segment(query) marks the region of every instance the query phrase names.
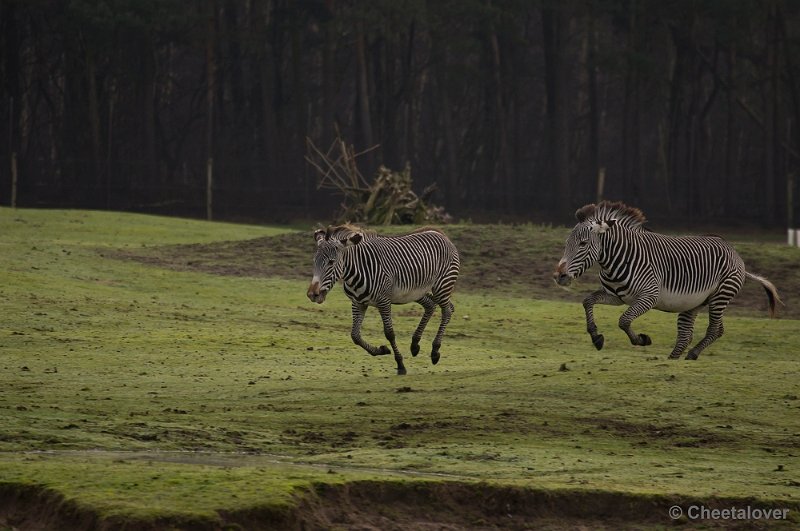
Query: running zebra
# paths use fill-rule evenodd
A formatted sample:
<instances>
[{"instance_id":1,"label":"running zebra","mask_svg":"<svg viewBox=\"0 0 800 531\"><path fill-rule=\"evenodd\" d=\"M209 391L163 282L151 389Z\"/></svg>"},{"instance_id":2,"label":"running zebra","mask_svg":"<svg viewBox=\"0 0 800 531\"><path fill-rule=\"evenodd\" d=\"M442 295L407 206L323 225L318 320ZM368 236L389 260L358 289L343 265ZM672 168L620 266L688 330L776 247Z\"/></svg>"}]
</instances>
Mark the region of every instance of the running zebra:
<instances>
[{"instance_id":1,"label":"running zebra","mask_svg":"<svg viewBox=\"0 0 800 531\"><path fill-rule=\"evenodd\" d=\"M631 328L632 321L653 308L679 314L677 321L677 342L669 358L679 358L692 340L695 319L701 307L708 306L709 322L706 334L686 355L686 359L696 359L701 352L723 334L722 316L728 304L742 287L746 277L758 281L764 288L768 298L770 315L774 317L776 304L781 302L775 286L764 278L746 271L742 259L732 247L720 237L711 235L676 237L654 233L643 227L646 220L641 211L619 202L604 201L597 204L587 204L575 213L578 223L567 238L564 254L554 274L554 279L559 285L566 286L596 262L601 267L600 278L602 287L584 299L583 304L586 314L587 330L595 347L599 350L603 347L604 335L598 334L593 315L594 304L628 305L619 320L619 326L628 336L632 344L644 346L652 344L649 335L634 333Z\"/></svg>"},{"instance_id":2,"label":"running zebra","mask_svg":"<svg viewBox=\"0 0 800 531\"><path fill-rule=\"evenodd\" d=\"M450 299L459 273L459 255L457 249L443 233L434 229L422 229L406 235L385 237L349 224L317 230L314 235L317 245L314 257L313 277L306 296L313 302L322 303L337 281L343 279L344 291L351 300L353 320L351 335L352 341L374 356L394 353L398 375L406 374L403 358L396 344L391 315L391 305L415 301L424 307L424 314L412 337L411 354L417 356L422 334L437 305L441 308L442 316L440 326L432 344L431 358L433 365L438 362L442 337L455 309ZM383 323L384 333L391 346L373 346L361 338L361 326L368 306L378 307Z\"/></svg>"}]
</instances>

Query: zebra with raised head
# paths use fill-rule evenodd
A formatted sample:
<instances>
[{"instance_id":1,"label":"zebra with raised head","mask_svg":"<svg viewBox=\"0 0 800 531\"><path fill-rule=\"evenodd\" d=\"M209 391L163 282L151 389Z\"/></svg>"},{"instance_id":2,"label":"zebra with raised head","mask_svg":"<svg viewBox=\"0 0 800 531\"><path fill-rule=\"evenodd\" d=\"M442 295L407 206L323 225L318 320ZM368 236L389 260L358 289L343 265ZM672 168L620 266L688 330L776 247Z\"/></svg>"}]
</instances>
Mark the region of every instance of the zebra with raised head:
<instances>
[{"instance_id":1,"label":"zebra with raised head","mask_svg":"<svg viewBox=\"0 0 800 531\"><path fill-rule=\"evenodd\" d=\"M424 314L412 337L411 352L415 357L420 349L419 343L425 328L438 305L441 309L441 323L432 344L431 358L433 365L439 361L442 337L454 311L451 297L459 272L459 252L447 236L435 229L422 229L403 236L381 236L352 225L341 225L318 230L314 233L317 246L314 258L313 278L306 294L312 302L322 303L337 281L343 279L344 291L351 300L353 320L351 339L373 356L394 353L398 375L406 374L403 358L396 344L390 306L415 301L424 307ZM385 345L374 347L361 338L361 327L368 306L375 306L380 313L385 336L391 346L391 351Z\"/></svg>"},{"instance_id":2,"label":"zebra with raised head","mask_svg":"<svg viewBox=\"0 0 800 531\"><path fill-rule=\"evenodd\" d=\"M651 232L642 225L647 221L641 211L619 202L604 201L597 204L588 204L576 211L577 223L566 240L565 250L554 274L554 279L559 285L566 286L596 262L600 267L601 288L584 299L587 327L593 343L598 350L603 347L604 336L598 333L593 314L594 304L628 305L619 320L619 327L629 336L632 345L651 345L650 336L633 332L631 328L632 321L652 308L679 314L677 321L677 342L669 358L679 358L692 340L695 318L702 307L708 306L709 322L706 334L686 355L686 359L696 359L701 352L723 334L723 314L728 304L741 288L746 277L758 281L764 288L768 298L770 315L774 317L776 304L781 302L775 286L764 278L746 271L743 261L734 248L720 237L711 235L675 237Z\"/></svg>"}]
</instances>

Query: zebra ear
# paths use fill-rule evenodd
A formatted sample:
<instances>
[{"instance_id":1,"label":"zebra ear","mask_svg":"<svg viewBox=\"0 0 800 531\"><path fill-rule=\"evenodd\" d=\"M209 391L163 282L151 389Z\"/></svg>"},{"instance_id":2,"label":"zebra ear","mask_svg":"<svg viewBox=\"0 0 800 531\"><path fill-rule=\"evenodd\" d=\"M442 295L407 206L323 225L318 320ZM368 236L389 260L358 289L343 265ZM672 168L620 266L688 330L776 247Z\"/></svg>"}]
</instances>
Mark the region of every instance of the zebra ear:
<instances>
[{"instance_id":1,"label":"zebra ear","mask_svg":"<svg viewBox=\"0 0 800 531\"><path fill-rule=\"evenodd\" d=\"M606 221L593 221L591 224L591 231L599 234L602 234L606 232L611 228L616 225L616 219L611 219Z\"/></svg>"},{"instance_id":2,"label":"zebra ear","mask_svg":"<svg viewBox=\"0 0 800 531\"><path fill-rule=\"evenodd\" d=\"M350 236L344 242L345 246L350 246L355 245L361 242L363 238L363 235L359 233L355 233Z\"/></svg>"},{"instance_id":3,"label":"zebra ear","mask_svg":"<svg viewBox=\"0 0 800 531\"><path fill-rule=\"evenodd\" d=\"M317 229L314 233L314 237L317 244L318 246L324 239L326 234L326 230L324 229Z\"/></svg>"}]
</instances>

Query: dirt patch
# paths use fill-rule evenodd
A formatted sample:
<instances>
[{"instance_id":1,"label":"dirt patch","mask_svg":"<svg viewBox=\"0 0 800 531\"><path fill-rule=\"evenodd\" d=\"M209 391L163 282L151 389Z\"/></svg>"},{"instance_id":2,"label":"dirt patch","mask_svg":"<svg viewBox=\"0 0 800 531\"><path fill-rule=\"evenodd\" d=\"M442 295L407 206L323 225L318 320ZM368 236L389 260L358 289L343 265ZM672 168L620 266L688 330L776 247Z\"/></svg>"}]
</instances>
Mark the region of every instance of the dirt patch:
<instances>
[{"instance_id":1,"label":"dirt patch","mask_svg":"<svg viewBox=\"0 0 800 531\"><path fill-rule=\"evenodd\" d=\"M146 522L142 521L134 521L121 517L103 518L89 508L83 507L52 490L38 486L26 485L0 484L0 529L6 529L24 531L110 531L122 529L130 530L153 531L167 529L190 529L205 530L219 529L219 526L199 519L170 517Z\"/></svg>"},{"instance_id":2,"label":"dirt patch","mask_svg":"<svg viewBox=\"0 0 800 531\"><path fill-rule=\"evenodd\" d=\"M530 227L492 226L452 226L445 231L459 249L461 260L461 273L455 290L473 293L487 291L501 292L528 297L578 301L592 288L572 293L559 288L552 282L552 272L563 251L563 234L559 230ZM258 277L277 277L295 280L309 281L312 275L312 259L315 246L310 232L297 232L243 241L151 247L120 250L113 253L105 251L103 256L120 259L127 259L180 271L197 271L211 274ZM402 233L402 228L393 227L387 230L388 234Z\"/></svg>"},{"instance_id":3,"label":"dirt patch","mask_svg":"<svg viewBox=\"0 0 800 531\"><path fill-rule=\"evenodd\" d=\"M554 285L551 275L562 254L567 229L552 229L526 225L448 226L445 231L460 250L462 267L456 290L471 293L492 291L533 298L578 302L598 286L596 267L587 272L571 291L566 291ZM310 231L298 232L243 241L151 247L121 250L113 253L103 252L106 257L128 259L181 271L197 271L211 274L260 277L276 277L310 281L314 243ZM800 299L800 268L795 267L799 258L797 250L751 243L735 244L750 270L770 279L775 283L786 306L779 307L779 316L800 319L800 305L792 303ZM763 290L756 282L748 281L731 305L731 314L767 316L767 299ZM403 228L391 227L386 232L390 234L401 233Z\"/></svg>"},{"instance_id":4,"label":"dirt patch","mask_svg":"<svg viewBox=\"0 0 800 531\"><path fill-rule=\"evenodd\" d=\"M685 528L694 528L694 523L685 519L673 520L668 515L669 508L676 504L685 507L699 502L680 498L636 496L605 492L568 490L554 491L497 486L488 484L447 482L386 482L364 481L338 486L321 485L301 499L298 509L304 529L414 530L492 530L497 529L520 530L526 529L555 530L571 529L624 530L659 528L679 523ZM705 520L699 528L747 529L769 528L749 522L731 526L729 521L723 526ZM703 504L709 508L754 505L749 500L704 500Z\"/></svg>"},{"instance_id":5,"label":"dirt patch","mask_svg":"<svg viewBox=\"0 0 800 531\"><path fill-rule=\"evenodd\" d=\"M656 528L680 524L682 528L767 529L791 529L798 523L770 521L768 525L758 521L689 521L685 517L673 521L667 513L675 504L685 508L695 503L711 508L756 506L773 509L779 505L740 499L691 500L684 498L660 496L635 496L616 493L572 490L550 491L472 483L416 481L360 481L341 485L320 484L297 493L294 506L261 507L235 512L220 511L216 518L200 519L165 518L153 521L102 519L88 509L82 508L51 491L31 486L0 485L0 525L21 530L109 530L113 529L140 530L173 529L212 530L248 529L253 531L272 529L324 530L331 529L367 530L517 530L530 529L553 530L572 529L625 530ZM792 506L795 515L798 506Z\"/></svg>"},{"instance_id":6,"label":"dirt patch","mask_svg":"<svg viewBox=\"0 0 800 531\"><path fill-rule=\"evenodd\" d=\"M651 445L660 445L680 447L716 447L736 439L733 437L709 431L691 430L677 424L663 425L639 424L631 423L615 419L591 418L583 419L586 423L601 431L611 432L616 436L630 439L641 446Z\"/></svg>"}]
</instances>

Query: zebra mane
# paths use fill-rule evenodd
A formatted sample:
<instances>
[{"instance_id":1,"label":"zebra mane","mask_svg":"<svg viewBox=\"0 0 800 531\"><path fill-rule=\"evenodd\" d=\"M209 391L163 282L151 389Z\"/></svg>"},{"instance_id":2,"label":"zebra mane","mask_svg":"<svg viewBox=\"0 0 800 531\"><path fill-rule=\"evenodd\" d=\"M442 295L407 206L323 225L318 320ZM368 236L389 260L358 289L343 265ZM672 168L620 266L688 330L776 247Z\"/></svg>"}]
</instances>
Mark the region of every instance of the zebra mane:
<instances>
[{"instance_id":1,"label":"zebra mane","mask_svg":"<svg viewBox=\"0 0 800 531\"><path fill-rule=\"evenodd\" d=\"M577 210L575 214L576 218L580 223L588 220L600 222L604 221L615 220L619 224L628 228L644 228L643 225L647 220L643 213L637 208L629 206L622 202L613 202L604 200L597 204L588 204Z\"/></svg>"},{"instance_id":2,"label":"zebra mane","mask_svg":"<svg viewBox=\"0 0 800 531\"><path fill-rule=\"evenodd\" d=\"M325 241L329 240L332 238L341 240L345 240L354 234L360 234L365 237L369 237L377 234L373 231L369 230L354 224L348 223L335 226L328 226L325 232Z\"/></svg>"},{"instance_id":3,"label":"zebra mane","mask_svg":"<svg viewBox=\"0 0 800 531\"><path fill-rule=\"evenodd\" d=\"M407 234L415 234L425 232L431 232L429 231L436 232L442 234L444 234L442 230L440 228L432 226L424 226L415 229L409 233Z\"/></svg>"},{"instance_id":4,"label":"zebra mane","mask_svg":"<svg viewBox=\"0 0 800 531\"><path fill-rule=\"evenodd\" d=\"M360 234L366 239L378 236L377 232L348 222L344 224L335 226L328 226L327 229L317 229L325 233L325 240L336 239L343 240L347 239L354 234ZM400 237L409 234L413 234L430 231L434 231L443 234L440 228L429 226L424 226L413 230L409 233L389 237Z\"/></svg>"}]
</instances>

